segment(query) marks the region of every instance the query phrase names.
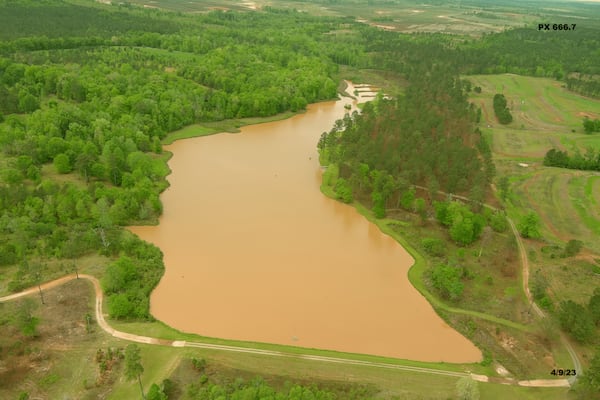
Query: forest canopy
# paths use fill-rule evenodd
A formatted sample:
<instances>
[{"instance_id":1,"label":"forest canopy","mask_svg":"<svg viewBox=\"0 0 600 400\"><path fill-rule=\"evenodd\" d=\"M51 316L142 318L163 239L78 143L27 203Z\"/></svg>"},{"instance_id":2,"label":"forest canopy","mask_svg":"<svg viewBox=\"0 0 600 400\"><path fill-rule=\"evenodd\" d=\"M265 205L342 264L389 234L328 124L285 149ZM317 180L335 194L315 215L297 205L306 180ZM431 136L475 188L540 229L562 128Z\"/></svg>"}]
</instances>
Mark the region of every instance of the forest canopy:
<instances>
[{"instance_id":1,"label":"forest canopy","mask_svg":"<svg viewBox=\"0 0 600 400\"><path fill-rule=\"evenodd\" d=\"M544 35L532 28L519 28L469 41L436 34L408 35L388 32L342 17L317 17L295 11L267 7L261 12L214 11L202 14L171 13L123 4L105 5L93 1L45 0L0 0L0 266L14 266L7 275L12 291L60 273L62 261L99 253L115 261L106 269L110 308L114 316L148 318L147 296L163 272L161 252L124 231L122 226L155 222L163 210L159 195L166 187L167 169L161 143L168 133L191 124L300 111L312 102L336 98L341 66L387 70L406 78L406 90L366 105L362 113L347 116L318 144L329 163L335 164L340 176L335 189L345 202L356 196L368 199L379 217L392 204L426 215L422 196L417 195L412 185L425 186L430 193L442 191L467 194L476 201L482 201L495 171L489 146L477 128L477 108L466 100L470 85L460 74L510 72L563 79L569 88L593 96L599 95L596 79L600 62L598 30L582 27L566 35ZM465 244L478 238L479 221L465 212L453 224L455 241ZM113 282L133 265L138 265L144 286L125 291ZM524 43L525 49L511 45L516 41Z\"/></svg>"},{"instance_id":2,"label":"forest canopy","mask_svg":"<svg viewBox=\"0 0 600 400\"><path fill-rule=\"evenodd\" d=\"M111 316L122 318L149 318L148 295L163 273L161 251L123 231L122 226L154 222L163 210L158 194L166 188L166 167L161 141L167 133L194 123L253 116L265 116L304 109L308 103L336 97L337 85L333 78L338 66L326 56L327 45L317 40L325 32L341 23L293 13L260 13L234 14L218 12L192 17L127 7L73 4L65 1L0 1L0 34L4 40L0 43L0 146L3 165L0 184L0 265L17 265L10 277L10 290L17 290L60 271L50 268L59 260L72 260L95 252L118 260L106 269L105 285ZM31 22L24 15L44 15L44 25ZM132 270L141 286L127 285Z\"/></svg>"}]
</instances>

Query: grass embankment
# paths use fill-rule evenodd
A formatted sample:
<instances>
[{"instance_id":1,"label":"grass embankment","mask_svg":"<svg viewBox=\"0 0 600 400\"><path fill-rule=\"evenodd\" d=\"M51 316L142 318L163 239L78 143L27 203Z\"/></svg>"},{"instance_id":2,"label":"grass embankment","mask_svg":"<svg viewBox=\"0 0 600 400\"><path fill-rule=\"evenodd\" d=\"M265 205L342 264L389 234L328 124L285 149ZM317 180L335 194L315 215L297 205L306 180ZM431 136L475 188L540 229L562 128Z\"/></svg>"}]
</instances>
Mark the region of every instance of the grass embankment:
<instances>
[{"instance_id":1,"label":"grass embankment","mask_svg":"<svg viewBox=\"0 0 600 400\"><path fill-rule=\"evenodd\" d=\"M240 132L240 128L244 126L277 121L289 118L303 111L295 112L290 111L267 117L256 117L224 120L222 121L203 123L191 125L176 131L169 133L161 142L166 145L171 144L177 140L195 137L206 136L223 132L236 133Z\"/></svg>"},{"instance_id":2,"label":"grass embankment","mask_svg":"<svg viewBox=\"0 0 600 400\"><path fill-rule=\"evenodd\" d=\"M174 382L179 391L192 382L197 382L201 374L191 367L191 358L205 358L208 362L207 373L212 381L234 381L240 378L247 380L260 376L276 388L283 387L288 382L317 386L322 389L337 392L339 399L346 399L342 391L358 387L366 388L375 398L386 399L439 399L452 397L455 392L458 378L436 375L430 375L399 371L378 369L361 366L344 366L336 364L320 363L297 359L290 360L245 354L232 355L212 350L195 350L163 348L156 352L156 347L142 346L142 362L150 367L141 377L147 391L152 382L159 383L167 377ZM510 398L533 399L545 398L550 400L569 399L568 388L530 388L510 386L491 383L478 383L482 399L499 400ZM114 399L134 398L139 395L139 388L136 382L118 382L109 398ZM182 399L190 398L183 395Z\"/></svg>"},{"instance_id":3,"label":"grass embankment","mask_svg":"<svg viewBox=\"0 0 600 400\"><path fill-rule=\"evenodd\" d=\"M207 337L195 334L181 332L159 321L151 322L134 322L110 321L111 326L121 331L170 340L184 340L190 342L198 342L245 348L259 349L279 352L283 353L285 359L296 359L293 355L312 355L342 359L363 361L393 365L423 368L429 368L443 371L460 372L470 371L485 374L494 372L486 368L471 364L453 364L404 360L372 355L340 352L336 351L297 347L277 344L231 340Z\"/></svg>"},{"instance_id":4,"label":"grass embankment","mask_svg":"<svg viewBox=\"0 0 600 400\"><path fill-rule=\"evenodd\" d=\"M115 350L124 348L130 343L107 336L93 321L89 333L86 328L85 314L93 314L93 293L90 282L73 280L64 285L44 292L45 305L41 305L37 296L1 304L5 316L12 315L24 301L34 302L33 314L41 319L37 329L39 336L35 338L24 337L9 323L0 324L3 360L15 368L0 371L0 398L17 398L24 391L32 398L71 398L90 399L94 398L127 399L140 397L137 381L126 381L123 376L123 360L110 364L103 375L96 355L100 348L105 352L110 347ZM191 369L191 357L206 358L210 371L210 379L233 380L239 377L248 378L261 375L267 382L283 385L287 381L303 384L314 383L321 388L341 392L357 387L367 387L369 392L382 399L403 398L435 399L444 398L455 391L456 377L426 374L356 365L346 365L320 362L297 358L287 358L212 350L140 345L144 371L141 378L146 393L154 382L160 384L166 377L175 382L181 397L174 397L185 399L185 385L198 380L199 374ZM491 384L479 384L483 397L487 399L501 399L515 397L532 400L541 394L551 400L564 398L565 389L533 389ZM150 335L158 333L147 327L159 324L147 324L146 333Z\"/></svg>"}]
</instances>

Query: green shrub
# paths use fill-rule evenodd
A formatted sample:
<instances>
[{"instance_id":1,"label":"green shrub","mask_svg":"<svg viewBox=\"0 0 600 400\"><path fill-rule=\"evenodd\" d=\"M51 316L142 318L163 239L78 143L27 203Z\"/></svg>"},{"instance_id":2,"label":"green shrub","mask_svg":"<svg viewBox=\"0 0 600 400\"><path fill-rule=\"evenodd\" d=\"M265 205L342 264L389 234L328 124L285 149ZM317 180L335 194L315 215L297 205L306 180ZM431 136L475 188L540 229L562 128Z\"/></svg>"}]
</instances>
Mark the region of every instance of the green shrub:
<instances>
[{"instance_id":1,"label":"green shrub","mask_svg":"<svg viewBox=\"0 0 600 400\"><path fill-rule=\"evenodd\" d=\"M565 246L562 256L565 257L571 257L576 255L579 253L583 246L583 242L579 240L571 239L573 240L569 240Z\"/></svg>"},{"instance_id":2,"label":"green shrub","mask_svg":"<svg viewBox=\"0 0 600 400\"><path fill-rule=\"evenodd\" d=\"M192 361L192 364L197 371L202 372L206 367L207 363L205 359L203 358L198 359L194 357L191 361Z\"/></svg>"},{"instance_id":3,"label":"green shrub","mask_svg":"<svg viewBox=\"0 0 600 400\"><path fill-rule=\"evenodd\" d=\"M461 277L463 274L460 268L445 265L441 265L433 269L431 276L434 287L438 290L442 297L455 301L461 297L464 287L463 283L461 281Z\"/></svg>"},{"instance_id":4,"label":"green shrub","mask_svg":"<svg viewBox=\"0 0 600 400\"><path fill-rule=\"evenodd\" d=\"M506 219L505 215L499 212L496 212L490 216L489 223L490 227L496 232L505 232L508 228L508 223Z\"/></svg>"},{"instance_id":5,"label":"green shrub","mask_svg":"<svg viewBox=\"0 0 600 400\"><path fill-rule=\"evenodd\" d=\"M569 333L578 341L582 343L589 343L595 336L596 328L591 313L583 306L570 300L561 302L559 313L559 321L562 329Z\"/></svg>"},{"instance_id":6,"label":"green shrub","mask_svg":"<svg viewBox=\"0 0 600 400\"><path fill-rule=\"evenodd\" d=\"M53 164L59 174L65 174L71 172L72 170L71 162L69 158L66 154L62 153L57 155L54 159Z\"/></svg>"},{"instance_id":7,"label":"green shrub","mask_svg":"<svg viewBox=\"0 0 600 400\"><path fill-rule=\"evenodd\" d=\"M442 240L435 238L426 238L421 241L423 248L427 254L438 257L441 257L445 255L447 250L446 243Z\"/></svg>"},{"instance_id":8,"label":"green shrub","mask_svg":"<svg viewBox=\"0 0 600 400\"><path fill-rule=\"evenodd\" d=\"M345 203L351 203L353 200L352 190L350 186L347 181L343 178L339 178L336 183L334 188L336 195L337 199L339 199Z\"/></svg>"}]
</instances>

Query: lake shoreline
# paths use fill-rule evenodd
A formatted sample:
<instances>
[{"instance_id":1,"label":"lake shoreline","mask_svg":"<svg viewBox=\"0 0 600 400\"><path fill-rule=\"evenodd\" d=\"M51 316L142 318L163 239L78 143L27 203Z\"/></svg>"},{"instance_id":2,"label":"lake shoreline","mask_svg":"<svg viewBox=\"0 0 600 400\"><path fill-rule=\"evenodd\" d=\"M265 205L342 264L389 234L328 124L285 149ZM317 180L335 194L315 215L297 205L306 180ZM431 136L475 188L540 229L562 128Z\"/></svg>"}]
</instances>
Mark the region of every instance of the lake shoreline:
<instances>
[{"instance_id":1,"label":"lake shoreline","mask_svg":"<svg viewBox=\"0 0 600 400\"><path fill-rule=\"evenodd\" d=\"M346 105L358 102L346 96L338 101L310 105L304 117L245 127L242 136L215 135L201 141L179 142L166 149L177 153L177 157L170 156L169 168L177 172L169 176L170 189L161 194L165 211L158 226L136 226L128 229L163 250L166 271L152 294L151 309L153 316L180 331L194 332L203 336L288 345L406 359L463 363L481 359L480 351L442 320L405 275L416 260L402 245L351 208L323 198L318 190L321 180L315 143L323 130L328 129L348 111ZM187 315L186 311L194 301L215 303L200 315ZM251 310L261 311L253 316L255 327L251 329L241 321ZM248 238L235 243L236 252L231 253L227 238ZM245 293L249 286L260 283L261 290ZM217 218L211 210L230 210ZM304 205L302 211L289 206L295 202ZM276 320L279 326L266 329ZM270 292L266 298L256 293ZM348 324L357 326L349 331ZM252 268L238 268L242 264ZM261 193L270 193L265 199ZM285 268L278 267L283 261Z\"/></svg>"}]
</instances>

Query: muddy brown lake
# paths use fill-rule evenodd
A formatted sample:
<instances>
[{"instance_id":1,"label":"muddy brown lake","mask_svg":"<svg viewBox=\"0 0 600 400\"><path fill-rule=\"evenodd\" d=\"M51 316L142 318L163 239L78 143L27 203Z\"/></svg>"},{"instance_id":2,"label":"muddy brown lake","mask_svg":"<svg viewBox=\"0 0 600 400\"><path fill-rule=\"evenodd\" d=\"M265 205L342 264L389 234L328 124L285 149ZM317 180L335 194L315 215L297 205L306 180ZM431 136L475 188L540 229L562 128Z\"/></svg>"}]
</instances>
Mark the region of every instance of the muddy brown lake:
<instances>
[{"instance_id":1,"label":"muddy brown lake","mask_svg":"<svg viewBox=\"0 0 600 400\"><path fill-rule=\"evenodd\" d=\"M158 226L130 227L131 231L162 248L166 268L165 274L151 297L151 312L158 319L179 330L214 337L370 354L425 361L472 362L481 360L481 353L471 342L447 325L409 282L407 273L414 260L402 247L349 206L325 197L320 191L321 175L316 144L323 131L328 131L345 112L344 105L354 103L348 97L339 101L313 104L304 113L285 120L244 127L238 134L226 133L178 141L164 148L173 153L169 165L172 171L168 178L171 186L160 196L165 209Z\"/></svg>"}]
</instances>

